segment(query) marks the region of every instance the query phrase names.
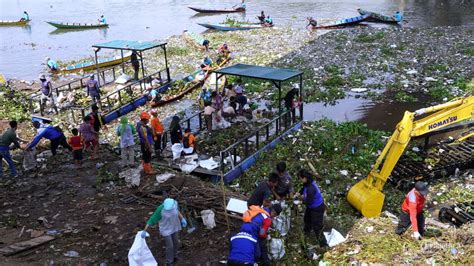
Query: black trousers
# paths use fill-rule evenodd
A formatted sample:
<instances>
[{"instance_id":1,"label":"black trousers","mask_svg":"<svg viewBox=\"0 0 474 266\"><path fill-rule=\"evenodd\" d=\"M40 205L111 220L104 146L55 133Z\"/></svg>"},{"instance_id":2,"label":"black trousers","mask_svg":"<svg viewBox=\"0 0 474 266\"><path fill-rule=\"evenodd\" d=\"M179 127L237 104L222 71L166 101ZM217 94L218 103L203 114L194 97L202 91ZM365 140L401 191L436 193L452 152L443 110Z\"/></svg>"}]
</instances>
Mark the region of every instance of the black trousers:
<instances>
[{"instance_id":1,"label":"black trousers","mask_svg":"<svg viewBox=\"0 0 474 266\"><path fill-rule=\"evenodd\" d=\"M157 134L156 136L156 140L154 142L154 146L155 154L160 154L163 149L162 144L162 136L161 134Z\"/></svg>"},{"instance_id":2,"label":"black trousers","mask_svg":"<svg viewBox=\"0 0 474 266\"><path fill-rule=\"evenodd\" d=\"M144 163L150 163L151 161L151 159L152 155L151 150L146 149L146 145L142 143L141 145L142 159Z\"/></svg>"},{"instance_id":3,"label":"black trousers","mask_svg":"<svg viewBox=\"0 0 474 266\"><path fill-rule=\"evenodd\" d=\"M259 265L263 265L268 266L270 265L270 261L268 255L267 243L267 239L260 238L259 237L258 242L260 249L260 259L259 257L260 262Z\"/></svg>"},{"instance_id":4,"label":"black trousers","mask_svg":"<svg viewBox=\"0 0 474 266\"><path fill-rule=\"evenodd\" d=\"M327 245L326 239L324 237L322 233L323 233L323 228L324 224L323 222L324 216L325 206L326 205L322 204L321 205L315 208L311 208L307 207L304 214L304 232L308 235L310 234L313 229L314 233L315 231L316 237L320 243L320 245Z\"/></svg>"},{"instance_id":5,"label":"black trousers","mask_svg":"<svg viewBox=\"0 0 474 266\"><path fill-rule=\"evenodd\" d=\"M51 140L51 150L53 155L56 155L57 153L57 149L59 146L60 145L65 148L69 150L70 151L72 151L72 149L68 143L67 142L66 138L63 133L61 136L55 139Z\"/></svg>"},{"instance_id":6,"label":"black trousers","mask_svg":"<svg viewBox=\"0 0 474 266\"><path fill-rule=\"evenodd\" d=\"M395 232L399 235L403 234L410 226L411 224L410 216L409 214L402 211L399 218L399 222L397 228ZM421 214L417 214L417 217L418 231L422 236L424 235L424 231L425 219L423 213L419 213Z\"/></svg>"}]
</instances>

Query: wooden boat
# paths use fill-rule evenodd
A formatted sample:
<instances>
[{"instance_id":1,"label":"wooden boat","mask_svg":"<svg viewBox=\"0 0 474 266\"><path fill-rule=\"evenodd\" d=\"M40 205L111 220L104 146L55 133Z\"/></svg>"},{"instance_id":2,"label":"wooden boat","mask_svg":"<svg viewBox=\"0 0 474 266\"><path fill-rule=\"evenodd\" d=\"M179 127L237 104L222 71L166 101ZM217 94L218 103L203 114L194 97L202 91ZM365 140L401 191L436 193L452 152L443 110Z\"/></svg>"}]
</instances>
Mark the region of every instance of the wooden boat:
<instances>
[{"instance_id":1,"label":"wooden boat","mask_svg":"<svg viewBox=\"0 0 474 266\"><path fill-rule=\"evenodd\" d=\"M363 10L359 8L358 11L361 15L368 15L370 21L374 21L386 23L398 23L402 21L400 20L399 20L394 16L389 16L378 13L365 10Z\"/></svg>"},{"instance_id":2,"label":"wooden boat","mask_svg":"<svg viewBox=\"0 0 474 266\"><path fill-rule=\"evenodd\" d=\"M237 26L231 26L223 24L214 24L198 23L198 25L205 27L209 29L217 30L222 31L229 31L246 30L259 29L264 28L273 27L273 25L261 24L244 24Z\"/></svg>"},{"instance_id":3,"label":"wooden boat","mask_svg":"<svg viewBox=\"0 0 474 266\"><path fill-rule=\"evenodd\" d=\"M0 20L0 26L25 26L32 20L26 20L10 21Z\"/></svg>"},{"instance_id":4,"label":"wooden boat","mask_svg":"<svg viewBox=\"0 0 474 266\"><path fill-rule=\"evenodd\" d=\"M239 8L225 9L204 9L193 7L187 7L190 8L190 9L199 13L232 13L245 12L246 10L245 8L237 7Z\"/></svg>"},{"instance_id":5,"label":"wooden boat","mask_svg":"<svg viewBox=\"0 0 474 266\"><path fill-rule=\"evenodd\" d=\"M96 68L95 61L89 61L87 62L74 64L60 69L59 72L66 73L70 73L79 71L83 70L84 71L88 71L95 70ZM121 55L105 58L99 58L98 61L99 68L101 68L120 64L122 61ZM127 52L129 53L124 53L124 57L123 61L125 62L129 60L131 56L131 52Z\"/></svg>"},{"instance_id":6,"label":"wooden boat","mask_svg":"<svg viewBox=\"0 0 474 266\"><path fill-rule=\"evenodd\" d=\"M190 44L195 47L202 50L205 50L205 48L203 44L205 39L202 35L194 32L186 31L182 33L184 34L183 35L184 39Z\"/></svg>"},{"instance_id":7,"label":"wooden boat","mask_svg":"<svg viewBox=\"0 0 474 266\"><path fill-rule=\"evenodd\" d=\"M361 15L359 16L353 17L339 20L327 25L323 25L314 27L311 28L313 29L320 29L333 28L340 27L357 24L368 19L369 17L369 15Z\"/></svg>"},{"instance_id":8,"label":"wooden boat","mask_svg":"<svg viewBox=\"0 0 474 266\"><path fill-rule=\"evenodd\" d=\"M166 95L161 98L159 102L155 103L152 103L152 107L161 106L180 99L184 97L187 94L198 88L203 86L208 78L210 77L213 71L219 69L230 61L230 58L228 58L223 61L217 66L206 72L203 78L199 80L196 80L197 76L201 73L201 69L197 70L183 79L182 78L182 82L186 82L183 88L177 94L171 95ZM168 88L169 93L173 93L172 88ZM224 86L224 82L223 82L219 85Z\"/></svg>"},{"instance_id":9,"label":"wooden boat","mask_svg":"<svg viewBox=\"0 0 474 266\"><path fill-rule=\"evenodd\" d=\"M46 22L49 24L59 29L89 29L100 28L104 28L108 27L108 24L87 24L75 23L69 24L71 23L55 22Z\"/></svg>"}]
</instances>

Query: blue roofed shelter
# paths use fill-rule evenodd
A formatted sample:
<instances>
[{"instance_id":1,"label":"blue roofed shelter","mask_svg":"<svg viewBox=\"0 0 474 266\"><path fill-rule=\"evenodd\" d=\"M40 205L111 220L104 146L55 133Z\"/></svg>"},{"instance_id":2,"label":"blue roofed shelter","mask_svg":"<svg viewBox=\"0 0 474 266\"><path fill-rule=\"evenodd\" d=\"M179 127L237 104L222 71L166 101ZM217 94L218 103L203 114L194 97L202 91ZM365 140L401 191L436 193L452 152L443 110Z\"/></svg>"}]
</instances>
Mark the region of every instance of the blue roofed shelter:
<instances>
[{"instance_id":1,"label":"blue roofed shelter","mask_svg":"<svg viewBox=\"0 0 474 266\"><path fill-rule=\"evenodd\" d=\"M282 99L281 91L282 87L282 82L287 81L291 79L298 79L299 85L299 94L302 98L303 87L302 78L303 72L298 70L277 68L262 66L242 64L236 64L231 66L224 68L215 71L216 75L216 80L220 79L222 76L227 75L256 79L270 81L273 83L278 90L278 103L279 113L282 113L281 103ZM303 111L303 106L301 103L300 108L301 115Z\"/></svg>"},{"instance_id":2,"label":"blue roofed shelter","mask_svg":"<svg viewBox=\"0 0 474 266\"><path fill-rule=\"evenodd\" d=\"M123 40L115 40L107 42L93 45L94 50L95 54L95 59L97 71L99 74L98 59L98 52L102 49L107 49L120 50L122 59L122 70L124 70L124 51L130 51L133 53L137 53L140 59L141 64L141 68L143 77L146 77L146 71L143 62L143 52L151 49L158 48L162 48L164 55L164 61L166 69L167 78L168 82L170 79L170 75L167 58L166 46L167 42L149 41L145 41Z\"/></svg>"}]
</instances>

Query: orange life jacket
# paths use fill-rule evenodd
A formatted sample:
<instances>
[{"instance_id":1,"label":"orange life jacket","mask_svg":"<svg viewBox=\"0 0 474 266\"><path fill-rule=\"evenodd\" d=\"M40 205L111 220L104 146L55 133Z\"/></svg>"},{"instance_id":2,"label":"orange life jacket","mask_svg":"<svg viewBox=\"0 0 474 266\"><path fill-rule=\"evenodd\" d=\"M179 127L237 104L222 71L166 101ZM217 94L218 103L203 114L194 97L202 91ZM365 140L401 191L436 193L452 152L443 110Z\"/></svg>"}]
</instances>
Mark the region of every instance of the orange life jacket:
<instances>
[{"instance_id":1,"label":"orange life jacket","mask_svg":"<svg viewBox=\"0 0 474 266\"><path fill-rule=\"evenodd\" d=\"M251 222L252 219L259 214L263 213L269 217L270 217L270 214L262 208L259 206L255 205L251 205L248 210L244 212L242 220L245 222Z\"/></svg>"}]
</instances>

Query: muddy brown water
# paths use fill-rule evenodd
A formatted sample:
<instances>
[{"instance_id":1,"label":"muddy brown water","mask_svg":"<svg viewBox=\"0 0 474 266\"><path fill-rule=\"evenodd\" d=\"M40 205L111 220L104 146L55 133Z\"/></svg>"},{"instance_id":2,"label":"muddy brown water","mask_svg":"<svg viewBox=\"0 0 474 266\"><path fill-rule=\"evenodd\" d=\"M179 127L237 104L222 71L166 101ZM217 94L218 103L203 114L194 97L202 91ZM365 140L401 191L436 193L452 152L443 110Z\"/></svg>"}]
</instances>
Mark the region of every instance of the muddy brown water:
<instances>
[{"instance_id":1,"label":"muddy brown water","mask_svg":"<svg viewBox=\"0 0 474 266\"><path fill-rule=\"evenodd\" d=\"M165 39L170 36L180 34L184 29L202 33L205 29L196 23L219 23L225 20L227 14L209 15L198 15L187 6L214 8L231 7L241 2L236 0L136 0L132 1L118 0L37 0L33 1L1 0L0 5L0 20L18 20L24 11L28 11L32 20L28 27L0 27L0 72L10 78L31 80L36 78L45 68L44 61L47 56L57 60L66 61L75 60L93 55L91 45L117 39L146 40ZM336 1L318 0L298 0L294 1L276 0L252 0L247 2L247 13L228 15L235 19L254 21L261 10L272 16L276 25L289 25L293 27L303 29L306 24L305 18L312 15L321 23L326 23L334 20L358 15L357 8L362 8L388 14L400 10L404 11L406 22L401 26L409 27L474 25L474 6L470 0L369 0L363 1L341 0ZM61 31L49 25L45 21L83 22L91 23L96 21L103 13L111 27L107 29L100 29L73 31Z\"/></svg>"}]
</instances>

